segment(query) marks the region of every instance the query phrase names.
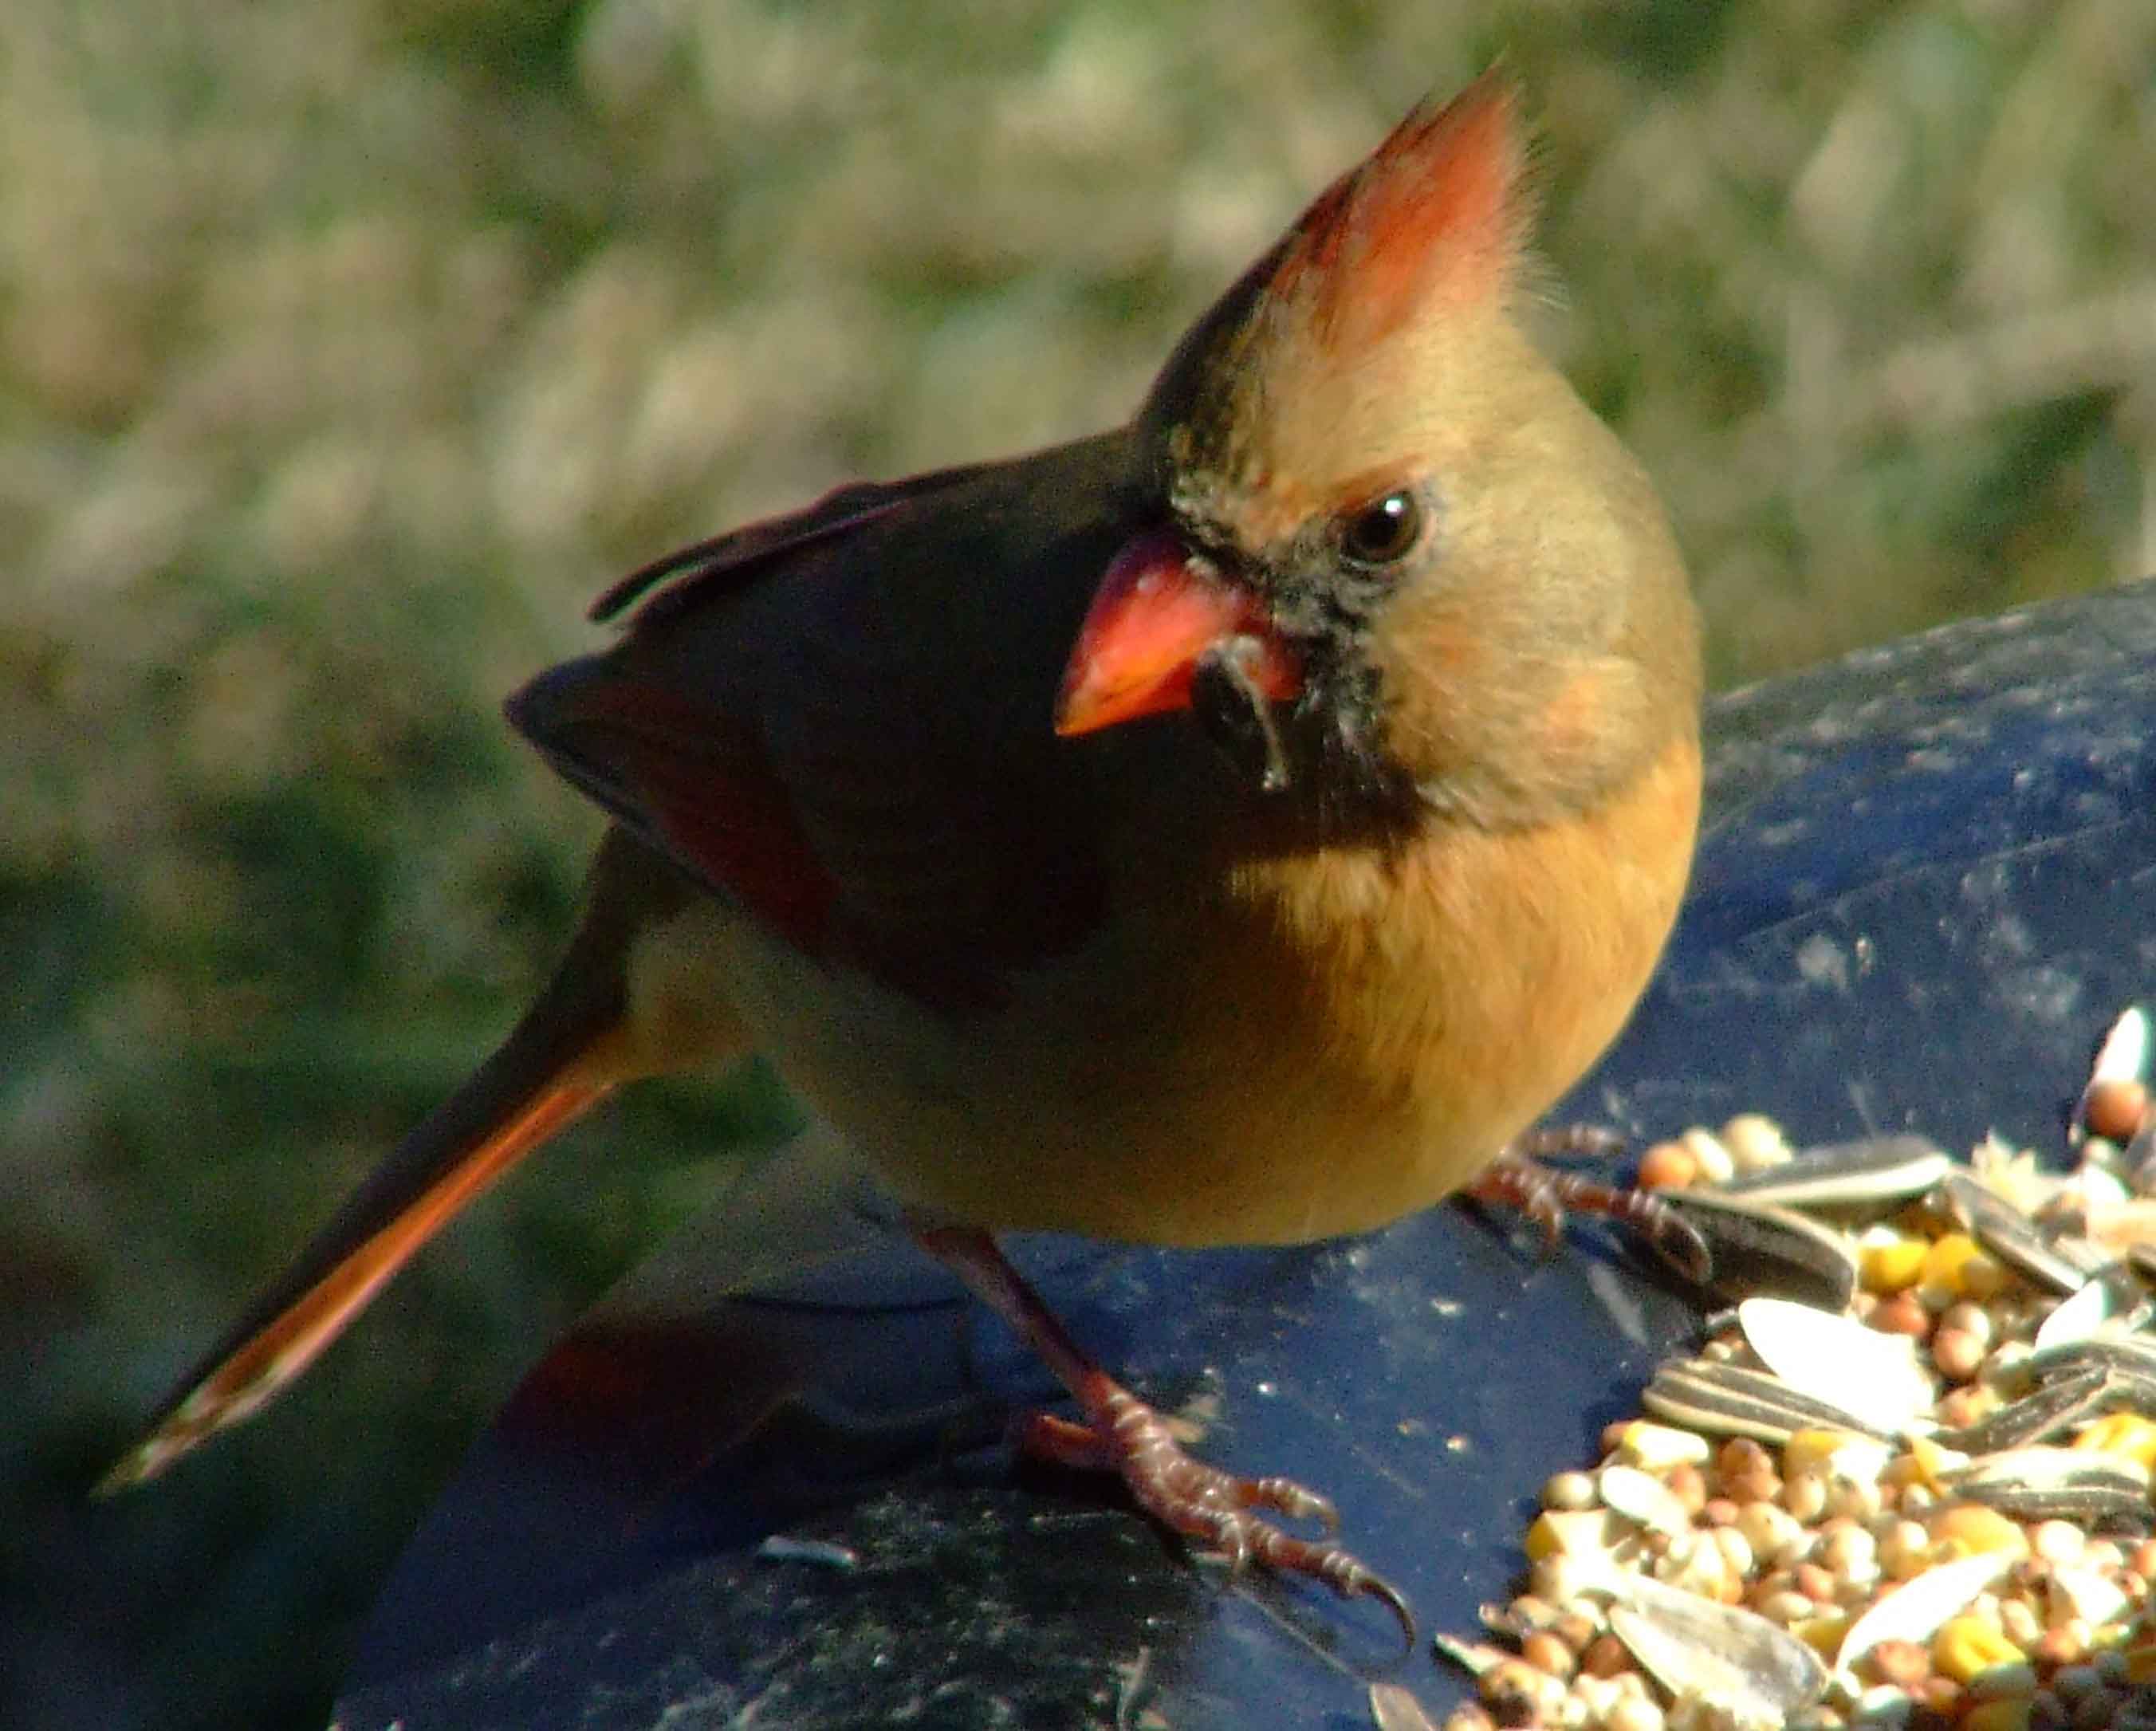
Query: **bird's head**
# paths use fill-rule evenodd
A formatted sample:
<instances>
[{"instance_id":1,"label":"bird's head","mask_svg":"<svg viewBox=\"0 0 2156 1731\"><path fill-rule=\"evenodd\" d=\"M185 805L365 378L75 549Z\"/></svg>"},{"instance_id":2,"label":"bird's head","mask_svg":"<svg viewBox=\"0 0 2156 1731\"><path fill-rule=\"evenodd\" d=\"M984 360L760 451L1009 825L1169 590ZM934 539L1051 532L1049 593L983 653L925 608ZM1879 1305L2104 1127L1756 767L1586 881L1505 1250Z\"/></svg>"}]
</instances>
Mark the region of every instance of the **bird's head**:
<instances>
[{"instance_id":1,"label":"bird's head","mask_svg":"<svg viewBox=\"0 0 2156 1731\"><path fill-rule=\"evenodd\" d=\"M1363 817L1447 810L1490 825L1530 820L1556 804L1589 802L1697 707L1697 644L1681 566L1656 501L1636 465L1519 329L1532 207L1514 88L1491 74L1448 104L1419 105L1368 158L1332 185L1184 338L1156 383L1137 424L1152 469L1159 519L1127 543L1101 583L1066 670L1056 726L1070 735L1166 711L1190 711L1258 788Z\"/></svg>"}]
</instances>

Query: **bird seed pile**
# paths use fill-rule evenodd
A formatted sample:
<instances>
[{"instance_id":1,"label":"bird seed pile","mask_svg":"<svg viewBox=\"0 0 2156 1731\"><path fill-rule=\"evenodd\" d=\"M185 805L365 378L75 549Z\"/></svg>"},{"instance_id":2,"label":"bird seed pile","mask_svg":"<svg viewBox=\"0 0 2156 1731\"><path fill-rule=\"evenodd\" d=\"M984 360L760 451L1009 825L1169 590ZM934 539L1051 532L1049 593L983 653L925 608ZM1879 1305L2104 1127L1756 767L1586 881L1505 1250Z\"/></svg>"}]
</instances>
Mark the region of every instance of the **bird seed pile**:
<instances>
[{"instance_id":1,"label":"bird seed pile","mask_svg":"<svg viewBox=\"0 0 2156 1731\"><path fill-rule=\"evenodd\" d=\"M1551 1477L1525 1543L1531 1566L1522 1592L1484 1613L1489 1639L1438 1642L1476 1678L1478 1698L1445 1720L1446 1731L1540 1725L1590 1731L1727 1731L1727 1728L1960 1728L1960 1731L2090 1731L2156 1726L2156 1548L2149 1482L2156 1456L2156 1121L2148 1095L2150 1020L2132 1009L2106 1042L2071 1127L2072 1171L2046 1172L2033 1154L1988 1139L1964 1163L1915 1137L1894 1136L1795 1154L1770 1121L1750 1115L1650 1149L1640 1174L1707 1241L1723 1312L1694 1356L1662 1365L1643 1396L1644 1415L1607 1429L1599 1465Z\"/></svg>"}]
</instances>

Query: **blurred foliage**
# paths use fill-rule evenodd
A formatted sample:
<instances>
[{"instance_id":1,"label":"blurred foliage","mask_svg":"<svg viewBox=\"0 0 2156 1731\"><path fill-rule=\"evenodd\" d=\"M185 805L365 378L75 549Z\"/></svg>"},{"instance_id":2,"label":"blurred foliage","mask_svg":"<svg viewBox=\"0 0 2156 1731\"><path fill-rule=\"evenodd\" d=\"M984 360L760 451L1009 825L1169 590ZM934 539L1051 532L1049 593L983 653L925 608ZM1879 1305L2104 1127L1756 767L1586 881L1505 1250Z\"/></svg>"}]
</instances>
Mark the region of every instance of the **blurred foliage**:
<instances>
[{"instance_id":1,"label":"blurred foliage","mask_svg":"<svg viewBox=\"0 0 2156 1731\"><path fill-rule=\"evenodd\" d=\"M594 819L507 739L494 706L530 670L590 642L580 604L618 568L846 477L993 455L1121 419L1183 323L1419 95L1507 58L1541 118L1553 348L1662 482L1692 558L1721 681L1752 676L1948 617L2139 574L2156 553L2156 11L2141 0L1678 0L1645 4L937 0L932 4L574 0L9 0L0 19L0 1332L8 1365L1 1721L47 1726L317 1722L398 1538L539 1340L665 1229L712 1152L770 1137L778 1108L757 1087L630 1103L463 1224L285 1406L149 1492L85 1511L76 1498L153 1398L313 1220L501 1031L565 933Z\"/></svg>"}]
</instances>

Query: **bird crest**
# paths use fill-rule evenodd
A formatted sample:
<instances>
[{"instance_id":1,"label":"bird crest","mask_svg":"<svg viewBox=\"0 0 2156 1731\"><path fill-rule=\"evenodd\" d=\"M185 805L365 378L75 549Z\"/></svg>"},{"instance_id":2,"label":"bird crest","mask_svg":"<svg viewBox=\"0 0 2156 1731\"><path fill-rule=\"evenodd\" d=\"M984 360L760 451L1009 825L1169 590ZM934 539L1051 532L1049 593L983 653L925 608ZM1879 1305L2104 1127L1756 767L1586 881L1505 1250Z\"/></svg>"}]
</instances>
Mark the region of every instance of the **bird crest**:
<instances>
[{"instance_id":1,"label":"bird crest","mask_svg":"<svg viewBox=\"0 0 2156 1731\"><path fill-rule=\"evenodd\" d=\"M1165 435L1178 508L1189 522L1236 525L1259 542L1288 530L1325 501L1306 485L1357 443L1343 427L1379 397L1372 383L1404 372L1394 347L1506 312L1527 277L1534 203L1517 89L1504 72L1490 71L1447 104L1425 99L1363 161L1314 199L1276 245L1226 294L1184 341L1157 383L1146 414ZM1312 429L1324 451L1291 449L1282 443ZM1358 469L1374 459L1353 453Z\"/></svg>"},{"instance_id":2,"label":"bird crest","mask_svg":"<svg viewBox=\"0 0 2156 1731\"><path fill-rule=\"evenodd\" d=\"M1299 335L1328 352L1378 345L1416 316L1443 305L1461 308L1506 301L1520 276L1534 214L1516 87L1501 70L1486 74L1447 104L1425 99L1368 157L1318 195L1291 229L1265 290L1265 302Z\"/></svg>"}]
</instances>

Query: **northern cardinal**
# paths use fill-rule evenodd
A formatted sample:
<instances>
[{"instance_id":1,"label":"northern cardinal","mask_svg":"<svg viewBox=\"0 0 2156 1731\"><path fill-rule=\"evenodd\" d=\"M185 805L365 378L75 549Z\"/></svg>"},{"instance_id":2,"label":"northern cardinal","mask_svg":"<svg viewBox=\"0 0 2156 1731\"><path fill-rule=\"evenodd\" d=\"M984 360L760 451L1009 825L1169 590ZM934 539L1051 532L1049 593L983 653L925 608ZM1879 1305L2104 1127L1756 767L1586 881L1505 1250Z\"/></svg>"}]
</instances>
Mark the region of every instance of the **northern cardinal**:
<instances>
[{"instance_id":1,"label":"northern cardinal","mask_svg":"<svg viewBox=\"0 0 2156 1731\"><path fill-rule=\"evenodd\" d=\"M108 1482L145 1479L290 1383L429 1236L524 1154L624 1080L711 1066L758 1049L903 1199L916 1234L1040 1349L1076 1400L1077 1420L1036 1415L1023 1440L1057 1459L1120 1471L1142 1508L1206 1548L1400 1601L1337 1544L1291 1537L1265 1516L1330 1514L1322 1499L1282 1481L1235 1479L1184 1454L1157 1415L1085 1355L996 1250L993 1230L1045 1228L1171 1245L1301 1241L1377 1227L1473 1182L1612 1040L1644 987L1676 915L1697 831L1701 675L1695 613L1666 518L1643 473L1515 322L1531 211L1513 89L1491 74L1446 105L1425 103L1317 200L1185 336L1127 426L1012 460L842 489L805 510L690 547L627 578L594 607L602 619L641 603L613 647L544 673L509 701L510 720L614 819L592 871L588 912L560 971L499 1050L377 1171L177 1395Z\"/></svg>"}]
</instances>

